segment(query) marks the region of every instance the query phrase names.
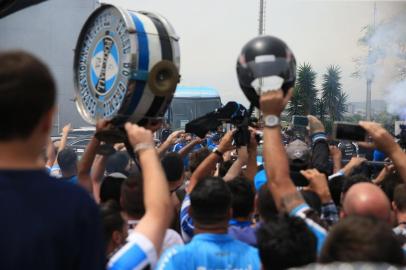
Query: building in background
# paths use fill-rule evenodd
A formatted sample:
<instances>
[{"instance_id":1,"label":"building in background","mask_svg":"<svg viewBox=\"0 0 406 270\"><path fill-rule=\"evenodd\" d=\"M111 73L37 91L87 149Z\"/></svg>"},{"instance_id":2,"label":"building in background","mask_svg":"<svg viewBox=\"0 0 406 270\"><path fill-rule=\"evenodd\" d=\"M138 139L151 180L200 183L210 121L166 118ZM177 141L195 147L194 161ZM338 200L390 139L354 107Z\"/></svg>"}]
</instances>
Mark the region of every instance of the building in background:
<instances>
[{"instance_id":1,"label":"building in background","mask_svg":"<svg viewBox=\"0 0 406 270\"><path fill-rule=\"evenodd\" d=\"M87 125L82 119L77 111L76 106L73 100L74 96L73 71L74 48L81 29L89 15L98 5L96 0L49 0L24 9L0 19L0 50L12 50L21 49L29 52L38 57L48 65L56 80L58 92L58 102L59 112L55 119L53 134L58 135L64 124L70 122L74 128Z\"/></svg>"}]
</instances>

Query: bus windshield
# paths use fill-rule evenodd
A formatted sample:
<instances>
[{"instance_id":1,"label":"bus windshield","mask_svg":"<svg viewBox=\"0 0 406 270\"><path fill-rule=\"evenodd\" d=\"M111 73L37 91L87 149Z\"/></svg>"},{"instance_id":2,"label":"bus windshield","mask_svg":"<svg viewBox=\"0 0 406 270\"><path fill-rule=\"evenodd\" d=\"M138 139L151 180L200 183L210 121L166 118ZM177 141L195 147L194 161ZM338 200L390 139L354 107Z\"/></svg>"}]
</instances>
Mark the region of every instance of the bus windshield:
<instances>
[{"instance_id":1,"label":"bus windshield","mask_svg":"<svg viewBox=\"0 0 406 270\"><path fill-rule=\"evenodd\" d=\"M190 121L206 114L213 111L221 106L221 101L219 97L215 98L177 98L175 97L172 101L171 105L169 109L169 122L171 125L172 129L184 129L186 124Z\"/></svg>"}]
</instances>

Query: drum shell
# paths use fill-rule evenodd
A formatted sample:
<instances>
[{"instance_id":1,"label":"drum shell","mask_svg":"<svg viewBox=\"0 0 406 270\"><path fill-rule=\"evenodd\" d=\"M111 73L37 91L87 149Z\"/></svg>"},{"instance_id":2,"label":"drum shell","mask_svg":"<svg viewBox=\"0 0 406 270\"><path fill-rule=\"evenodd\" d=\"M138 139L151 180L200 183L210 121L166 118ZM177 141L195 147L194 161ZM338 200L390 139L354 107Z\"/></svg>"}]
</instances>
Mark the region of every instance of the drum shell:
<instances>
[{"instance_id":1,"label":"drum shell","mask_svg":"<svg viewBox=\"0 0 406 270\"><path fill-rule=\"evenodd\" d=\"M94 125L100 119L119 119L132 122L137 123L146 117L149 118L162 117L171 102L176 87L167 91L166 95L158 95L151 91L149 84L147 83L148 75L154 66L164 60L171 61L179 74L180 64L179 39L169 22L163 16L149 12L139 12L127 10L116 6L108 5L104 5L99 8L90 16L83 29L79 37L75 53L74 73L75 77L76 105L83 119ZM96 86L91 83L91 75L87 74L89 92L83 91L83 87L79 70L81 57L80 53L89 30L97 17L109 12L113 13L121 18L124 22L128 36L129 47L128 54L124 56L129 60L130 66L127 79L125 85L115 85L105 96L101 98L96 91ZM103 106L106 107L104 100L110 98L111 96L115 103L114 111L103 112ZM86 96L90 93L93 97L94 109L86 103ZM92 54L95 49L96 45L89 49L88 57L91 58ZM91 63L91 59L87 62L89 73L92 68ZM179 77L177 74L177 81Z\"/></svg>"}]
</instances>

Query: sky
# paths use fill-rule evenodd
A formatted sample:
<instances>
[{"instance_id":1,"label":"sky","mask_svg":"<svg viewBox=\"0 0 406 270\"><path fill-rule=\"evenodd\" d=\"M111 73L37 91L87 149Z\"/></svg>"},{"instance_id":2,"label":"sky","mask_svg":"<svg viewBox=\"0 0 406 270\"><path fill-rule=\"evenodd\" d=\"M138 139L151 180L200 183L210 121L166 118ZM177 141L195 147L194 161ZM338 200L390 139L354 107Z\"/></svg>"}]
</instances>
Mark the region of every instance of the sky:
<instances>
[{"instance_id":1,"label":"sky","mask_svg":"<svg viewBox=\"0 0 406 270\"><path fill-rule=\"evenodd\" d=\"M248 103L239 87L235 70L237 56L244 44L257 35L258 27L259 0L107 0L102 1L113 3L135 10L146 10L159 13L170 21L180 38L182 85L195 86L208 86L218 89L223 101L235 100L244 104ZM293 51L299 64L306 62L311 64L317 73L317 85L320 87L322 76L327 67L334 64L341 67L343 90L348 94L350 101L365 101L366 83L364 78L355 78L350 75L356 70L353 59L365 55L367 51L365 47L360 46L357 41L362 35L361 29L365 26L373 23L374 13L374 1L335 1L327 0L323 1L301 0L266 0L266 34L273 35L283 39ZM406 17L406 2L402 1L393 2L383 1L377 1L376 22L381 22L403 13ZM384 74L375 80L372 90L372 99L383 99L385 86L394 78Z\"/></svg>"}]
</instances>

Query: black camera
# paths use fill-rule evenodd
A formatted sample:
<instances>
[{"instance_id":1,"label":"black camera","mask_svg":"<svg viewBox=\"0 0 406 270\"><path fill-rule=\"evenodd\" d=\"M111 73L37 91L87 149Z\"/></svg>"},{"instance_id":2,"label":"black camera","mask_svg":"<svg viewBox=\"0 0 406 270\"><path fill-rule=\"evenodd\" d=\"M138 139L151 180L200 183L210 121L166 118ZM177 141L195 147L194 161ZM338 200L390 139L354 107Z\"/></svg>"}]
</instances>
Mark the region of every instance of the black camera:
<instances>
[{"instance_id":1,"label":"black camera","mask_svg":"<svg viewBox=\"0 0 406 270\"><path fill-rule=\"evenodd\" d=\"M227 104L203 116L193 120L187 124L186 123L185 130L188 133L193 133L202 138L205 137L206 133L210 131L215 131L217 127L221 125L225 122L233 125L238 129L234 134L234 143L237 147L242 146L248 145L250 141L250 133L248 128L252 122L250 116L250 111L246 109L243 105L235 102L228 102Z\"/></svg>"}]
</instances>

